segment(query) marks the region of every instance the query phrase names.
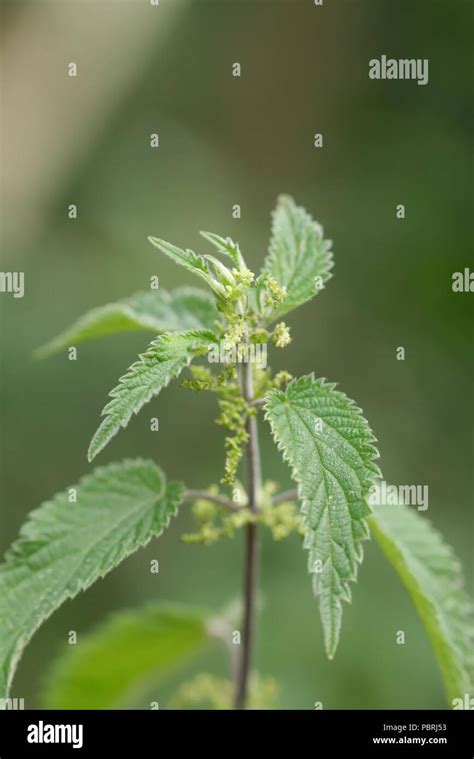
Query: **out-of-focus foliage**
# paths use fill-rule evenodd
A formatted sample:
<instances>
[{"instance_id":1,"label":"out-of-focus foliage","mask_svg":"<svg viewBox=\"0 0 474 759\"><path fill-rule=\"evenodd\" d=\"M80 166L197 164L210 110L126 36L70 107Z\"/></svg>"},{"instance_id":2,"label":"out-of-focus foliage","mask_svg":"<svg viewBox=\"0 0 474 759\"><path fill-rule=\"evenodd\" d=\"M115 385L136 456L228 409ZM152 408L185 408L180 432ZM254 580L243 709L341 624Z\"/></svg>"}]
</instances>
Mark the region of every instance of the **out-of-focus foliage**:
<instances>
[{"instance_id":1,"label":"out-of-focus foliage","mask_svg":"<svg viewBox=\"0 0 474 759\"><path fill-rule=\"evenodd\" d=\"M388 558L395 567L414 602L430 638L442 672L449 700L462 698L467 693L471 693L474 685L474 617L472 600L466 595L462 570L454 553L437 531L433 529L425 517L412 513L406 506L377 506L374 516L370 518L371 529Z\"/></svg>"},{"instance_id":2,"label":"out-of-focus foliage","mask_svg":"<svg viewBox=\"0 0 474 759\"><path fill-rule=\"evenodd\" d=\"M77 646L69 647L50 669L45 685L42 702L45 708L56 709L98 709L125 708L146 681L151 682L155 688L177 668L185 664L210 642L206 612L177 604L163 602L151 604L139 610L117 612Z\"/></svg>"}]
</instances>

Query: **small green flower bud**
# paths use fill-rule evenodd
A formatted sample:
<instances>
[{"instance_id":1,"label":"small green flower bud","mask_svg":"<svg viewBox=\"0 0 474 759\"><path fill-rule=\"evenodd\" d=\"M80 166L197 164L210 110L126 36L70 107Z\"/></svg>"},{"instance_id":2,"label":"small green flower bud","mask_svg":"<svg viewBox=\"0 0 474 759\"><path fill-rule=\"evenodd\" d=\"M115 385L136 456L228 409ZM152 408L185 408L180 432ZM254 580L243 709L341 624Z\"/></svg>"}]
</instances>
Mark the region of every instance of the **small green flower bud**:
<instances>
[{"instance_id":1,"label":"small green flower bud","mask_svg":"<svg viewBox=\"0 0 474 759\"><path fill-rule=\"evenodd\" d=\"M276 347L283 348L287 346L291 341L290 331L284 322L281 322L275 327L272 338L276 346Z\"/></svg>"},{"instance_id":2,"label":"small green flower bud","mask_svg":"<svg viewBox=\"0 0 474 759\"><path fill-rule=\"evenodd\" d=\"M194 503L192 510L193 514L198 521L205 522L209 522L213 520L216 516L217 508L215 504L209 501L203 500L199 500Z\"/></svg>"}]
</instances>

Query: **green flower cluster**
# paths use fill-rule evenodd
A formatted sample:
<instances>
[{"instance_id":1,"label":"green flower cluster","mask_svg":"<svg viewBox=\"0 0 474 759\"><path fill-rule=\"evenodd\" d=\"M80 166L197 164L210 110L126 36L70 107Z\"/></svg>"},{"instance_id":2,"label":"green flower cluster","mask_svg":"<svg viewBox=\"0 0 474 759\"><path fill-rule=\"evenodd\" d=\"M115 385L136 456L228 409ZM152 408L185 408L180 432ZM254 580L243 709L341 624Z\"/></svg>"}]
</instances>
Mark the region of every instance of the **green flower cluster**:
<instances>
[{"instance_id":1,"label":"green flower cluster","mask_svg":"<svg viewBox=\"0 0 474 759\"><path fill-rule=\"evenodd\" d=\"M280 389L290 382L293 377L288 371L279 371L273 378L271 370L272 369L260 370L256 367L254 379L256 397L262 398L272 389Z\"/></svg>"},{"instance_id":2,"label":"green flower cluster","mask_svg":"<svg viewBox=\"0 0 474 759\"><path fill-rule=\"evenodd\" d=\"M283 348L287 346L291 341L290 331L284 322L279 322L276 326L272 334L272 339L276 347Z\"/></svg>"},{"instance_id":3,"label":"green flower cluster","mask_svg":"<svg viewBox=\"0 0 474 759\"><path fill-rule=\"evenodd\" d=\"M193 506L192 513L198 524L197 532L181 536L183 542L209 545L225 538L233 538L237 531L249 524L260 524L268 528L275 540L282 540L294 532L303 535L301 516L296 503L289 501L273 506L271 500L272 495L276 489L276 484L268 481L264 486L262 494L262 506L257 513L252 511L246 506L247 499L245 494L239 500L244 500L244 505L231 512L224 507L204 499L197 500ZM214 488L209 491L216 494L218 488Z\"/></svg>"},{"instance_id":4,"label":"green flower cluster","mask_svg":"<svg viewBox=\"0 0 474 759\"><path fill-rule=\"evenodd\" d=\"M216 301L220 317L216 324L218 340L227 348L242 348L243 357L250 344L259 345L271 340L278 347L285 347L291 341L289 330L284 322L278 323L272 332L267 331L263 326L273 310L283 302L287 295L285 288L280 287L275 279L267 273L261 274L256 280L254 273L248 268L237 243L210 233L203 233L204 237L216 247L218 251L233 262L228 267L212 255L205 255L204 259L214 268ZM183 381L182 386L197 391L212 391L217 394L220 412L215 422L227 430L225 441L226 459L221 483L232 487L248 440L247 424L249 417L257 413L256 405L249 404L243 396L241 384L238 380L236 367L241 359L235 357L241 355L238 349L229 359L232 363L216 376L208 367L196 366L191 368L192 379ZM255 376L256 401L261 400L266 392L273 387L280 387L291 377L286 373L280 373L272 381L270 371L261 376L262 370L254 364L252 368Z\"/></svg>"},{"instance_id":5,"label":"green flower cluster","mask_svg":"<svg viewBox=\"0 0 474 759\"><path fill-rule=\"evenodd\" d=\"M208 366L194 365L189 368L193 378L182 382L181 386L197 392L210 391L217 395L220 412L216 420L216 424L225 427L229 434L225 438L226 459L221 483L233 487L238 469L248 437L246 429L246 424L249 417L257 413L256 407L250 406L242 396L240 384L237 379L237 372L234 365L228 366L218 374L214 374ZM254 367L256 397L261 398L272 388L280 388L291 380L292 376L287 372L283 371L278 373L272 378L270 369L262 370Z\"/></svg>"},{"instance_id":6,"label":"green flower cluster","mask_svg":"<svg viewBox=\"0 0 474 759\"><path fill-rule=\"evenodd\" d=\"M234 684L229 680L204 673L198 675L192 680L182 685L169 704L167 708L179 710L197 708L203 708L213 710L232 710ZM250 677L248 699L246 708L255 710L266 709L278 709L277 698L279 688L275 679L271 678L263 678L257 674Z\"/></svg>"},{"instance_id":7,"label":"green flower cluster","mask_svg":"<svg viewBox=\"0 0 474 759\"><path fill-rule=\"evenodd\" d=\"M231 366L225 368L220 374L216 375L207 367L197 365L189 367L194 379L182 381L182 386L197 391L213 391L217 394L220 411L215 423L226 428L229 433L225 439L226 458L225 463L225 472L221 482L230 486L234 484L236 473L243 455L243 451L248 439L246 428L247 419L257 411L249 406L242 395L235 367Z\"/></svg>"}]
</instances>

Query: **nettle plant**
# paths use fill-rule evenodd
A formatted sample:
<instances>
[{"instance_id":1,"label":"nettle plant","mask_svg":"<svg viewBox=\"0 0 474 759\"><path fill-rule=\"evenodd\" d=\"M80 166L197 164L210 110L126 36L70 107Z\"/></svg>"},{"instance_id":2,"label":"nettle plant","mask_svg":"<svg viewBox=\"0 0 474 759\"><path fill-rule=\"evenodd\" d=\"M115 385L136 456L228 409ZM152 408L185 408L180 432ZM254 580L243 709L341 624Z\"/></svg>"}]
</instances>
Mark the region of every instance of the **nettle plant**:
<instances>
[{"instance_id":1,"label":"nettle plant","mask_svg":"<svg viewBox=\"0 0 474 759\"><path fill-rule=\"evenodd\" d=\"M399 574L413 600L432 643L452 705L463 704L472 692L472 606L464 590L460 566L449 548L427 520L404 505L370 507L368 495L381 477L373 434L359 407L328 380L308 375L293 379L287 371L273 374L266 364L266 347L284 348L290 341L290 330L281 318L319 293L331 276L332 252L320 226L288 196L281 196L275 209L269 252L259 276L250 271L238 245L229 238L202 233L215 255L199 255L150 236L150 243L207 285L210 292L185 286L169 293L159 288L94 310L40 351L41 356L68 349L82 341L128 330L147 330L159 335L120 379L102 413L103 419L91 442L88 457L94 459L122 427L195 359L202 358L182 385L194 392L214 392L220 408L217 423L227 430L222 481L205 491L189 489L182 482L169 481L153 461L129 460L100 467L33 512L0 568L0 698L7 698L19 656L38 627L67 599L76 596L148 541L162 533L183 502L192 502L197 530L184 540L206 544L245 531L244 587L241 623L235 621L236 607L219 615L177 604L159 603L114 615L93 634L82 637L53 664L44 689L44 705L51 708L109 708L126 704L144 681L159 684L173 669L214 640L226 641L231 657L231 678L222 680L203 674L180 688L168 707L267 708L275 705L275 683L251 673L258 586L259 537L265 527L279 540L294 532L301 533L314 593L318 601L327 657L334 657L340 636L343 602L351 599L350 583L356 580L365 540L371 532ZM290 468L297 490L277 493L273 482L262 482L258 435L259 414L269 423L276 445ZM241 464L245 475L238 480Z\"/></svg>"}]
</instances>

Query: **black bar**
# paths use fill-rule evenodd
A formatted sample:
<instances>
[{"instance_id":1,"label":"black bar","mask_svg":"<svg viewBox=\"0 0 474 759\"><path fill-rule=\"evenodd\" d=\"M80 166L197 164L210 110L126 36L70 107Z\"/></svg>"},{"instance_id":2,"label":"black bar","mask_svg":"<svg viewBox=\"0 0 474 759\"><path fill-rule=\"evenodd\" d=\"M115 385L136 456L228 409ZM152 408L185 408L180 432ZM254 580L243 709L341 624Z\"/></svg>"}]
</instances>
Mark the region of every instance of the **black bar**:
<instances>
[{"instance_id":1,"label":"black bar","mask_svg":"<svg viewBox=\"0 0 474 759\"><path fill-rule=\"evenodd\" d=\"M22 757L46 756L50 758L68 756L132 757L142 759L179 752L180 757L187 746L193 754L224 755L239 748L252 754L258 745L266 758L272 752L289 750L292 756L300 753L310 757L343 756L400 756L405 755L454 757L461 759L474 756L472 711L222 711L17 711L0 711L0 759L18 759ZM48 742L53 737L57 742Z\"/></svg>"}]
</instances>

